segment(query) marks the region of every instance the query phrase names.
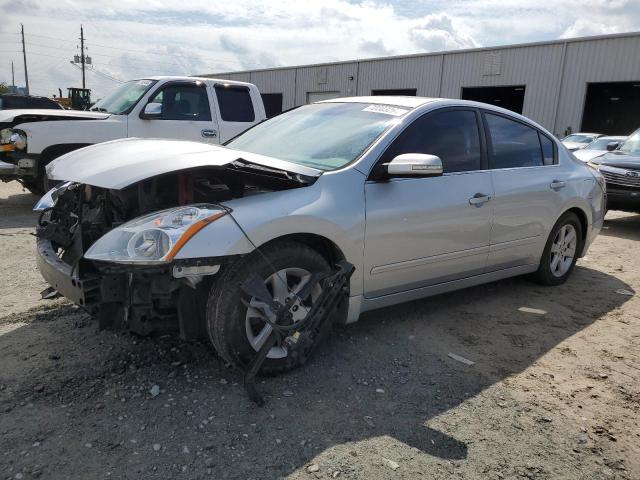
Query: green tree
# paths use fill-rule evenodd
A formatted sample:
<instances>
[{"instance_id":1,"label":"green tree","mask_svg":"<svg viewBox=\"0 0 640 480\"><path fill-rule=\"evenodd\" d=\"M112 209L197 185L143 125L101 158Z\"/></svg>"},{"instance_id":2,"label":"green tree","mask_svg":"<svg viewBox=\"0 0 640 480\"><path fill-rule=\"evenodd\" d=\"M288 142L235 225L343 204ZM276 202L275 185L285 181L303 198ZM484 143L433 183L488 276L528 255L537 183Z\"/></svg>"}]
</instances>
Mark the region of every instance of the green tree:
<instances>
[{"instance_id":1,"label":"green tree","mask_svg":"<svg viewBox=\"0 0 640 480\"><path fill-rule=\"evenodd\" d=\"M9 90L8 86L3 82L1 82L0 85L0 94L3 93L7 93Z\"/></svg>"}]
</instances>

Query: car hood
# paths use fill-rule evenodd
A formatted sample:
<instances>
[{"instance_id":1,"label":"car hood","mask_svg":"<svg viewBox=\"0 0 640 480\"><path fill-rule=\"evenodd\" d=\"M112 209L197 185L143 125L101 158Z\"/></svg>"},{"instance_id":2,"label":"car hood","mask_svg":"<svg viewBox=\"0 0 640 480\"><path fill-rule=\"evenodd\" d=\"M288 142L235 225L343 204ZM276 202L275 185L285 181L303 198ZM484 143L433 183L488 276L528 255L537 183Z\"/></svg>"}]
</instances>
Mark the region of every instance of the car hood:
<instances>
[{"instance_id":1,"label":"car hood","mask_svg":"<svg viewBox=\"0 0 640 480\"><path fill-rule=\"evenodd\" d=\"M579 159L586 162L601 156L607 153L607 150L597 150L581 149L573 152L574 156Z\"/></svg>"},{"instance_id":2,"label":"car hood","mask_svg":"<svg viewBox=\"0 0 640 480\"><path fill-rule=\"evenodd\" d=\"M565 147L570 150L576 150L581 149L587 146L589 144L585 144L576 142L562 142Z\"/></svg>"},{"instance_id":3,"label":"car hood","mask_svg":"<svg viewBox=\"0 0 640 480\"><path fill-rule=\"evenodd\" d=\"M0 110L0 123L18 122L22 123L52 119L58 120L63 119L76 120L91 119L95 120L108 118L110 115L109 113L55 109L15 109L13 110Z\"/></svg>"},{"instance_id":4,"label":"car hood","mask_svg":"<svg viewBox=\"0 0 640 480\"><path fill-rule=\"evenodd\" d=\"M237 161L242 165L249 163L267 169L278 170L305 177L319 177L323 171L274 158L228 148L221 146L189 141L176 140L127 138L98 144L79 149L59 157L47 166L47 174L50 179L76 182L104 188L119 190L143 180L171 172L204 167L221 167Z\"/></svg>"},{"instance_id":5,"label":"car hood","mask_svg":"<svg viewBox=\"0 0 640 480\"><path fill-rule=\"evenodd\" d=\"M613 153L609 153L603 156L593 160L593 162L602 165L603 165L632 170L640 170L640 155L633 155L622 152L617 152Z\"/></svg>"}]
</instances>

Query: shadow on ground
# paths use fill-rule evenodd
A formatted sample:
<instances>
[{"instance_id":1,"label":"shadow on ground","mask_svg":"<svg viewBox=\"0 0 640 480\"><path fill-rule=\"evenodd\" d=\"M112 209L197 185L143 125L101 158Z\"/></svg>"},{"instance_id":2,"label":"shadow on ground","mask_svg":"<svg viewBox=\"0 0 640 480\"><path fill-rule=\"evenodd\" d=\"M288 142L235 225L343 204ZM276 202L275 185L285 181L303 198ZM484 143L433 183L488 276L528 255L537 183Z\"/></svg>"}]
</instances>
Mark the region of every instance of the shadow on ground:
<instances>
[{"instance_id":1,"label":"shadow on ground","mask_svg":"<svg viewBox=\"0 0 640 480\"><path fill-rule=\"evenodd\" d=\"M37 214L31 210L38 200L38 197L28 192L21 193L12 194L5 198L0 198L0 229L15 228L29 228L34 227L37 219Z\"/></svg>"},{"instance_id":2,"label":"shadow on ground","mask_svg":"<svg viewBox=\"0 0 640 480\"><path fill-rule=\"evenodd\" d=\"M620 216L612 217L608 216L605 220L603 227L600 234L605 236L609 236L621 238L629 240L640 240L640 215L627 214L627 216Z\"/></svg>"},{"instance_id":3,"label":"shadow on ground","mask_svg":"<svg viewBox=\"0 0 640 480\"><path fill-rule=\"evenodd\" d=\"M172 338L139 339L128 335L96 331L95 323L73 306L1 319L0 334L0 412L0 451L8 452L7 472L30 471L35 464L49 478L103 478L108 471L112 478L177 478L200 478L209 471L217 478L275 478L295 473L327 449L344 449L344 456L356 458L365 441L385 437L446 461L467 458L468 443L428 425L439 415L462 404L508 376L522 371L550 350L628 300L614 291L629 286L614 277L588 268L578 267L567 284L554 288L539 287L520 277L368 313L357 324L339 328L308 365L290 374L265 380L258 385L267 398L267 405L259 409L246 399L237 375L212 356L208 345L184 343ZM476 365L468 366L446 357L449 351L474 360ZM155 399L148 392L155 383L162 389ZM34 451L29 459L16 453L24 450ZM29 448L38 441L37 451Z\"/></svg>"}]
</instances>

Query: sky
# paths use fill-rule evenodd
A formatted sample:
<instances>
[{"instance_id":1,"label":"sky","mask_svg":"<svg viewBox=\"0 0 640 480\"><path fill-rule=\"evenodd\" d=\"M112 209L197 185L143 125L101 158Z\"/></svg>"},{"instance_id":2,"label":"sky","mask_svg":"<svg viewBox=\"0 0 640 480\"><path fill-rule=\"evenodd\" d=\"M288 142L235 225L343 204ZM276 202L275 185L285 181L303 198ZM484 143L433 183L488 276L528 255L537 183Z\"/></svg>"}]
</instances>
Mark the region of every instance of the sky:
<instances>
[{"instance_id":1,"label":"sky","mask_svg":"<svg viewBox=\"0 0 640 480\"><path fill-rule=\"evenodd\" d=\"M444 1L422 0L372 1L338 0L235 0L231 2L214 0L0 0L0 81L11 85L11 60L15 65L16 85L25 85L20 39L20 24L24 25L31 94L50 96L70 86L81 86L81 71L70 62L79 51L80 24L84 27L87 50L93 64L87 72L87 87L92 89L95 101L126 80L154 75L193 75L272 67L531 42L621 32L640 31L640 0L456 0Z\"/></svg>"}]
</instances>

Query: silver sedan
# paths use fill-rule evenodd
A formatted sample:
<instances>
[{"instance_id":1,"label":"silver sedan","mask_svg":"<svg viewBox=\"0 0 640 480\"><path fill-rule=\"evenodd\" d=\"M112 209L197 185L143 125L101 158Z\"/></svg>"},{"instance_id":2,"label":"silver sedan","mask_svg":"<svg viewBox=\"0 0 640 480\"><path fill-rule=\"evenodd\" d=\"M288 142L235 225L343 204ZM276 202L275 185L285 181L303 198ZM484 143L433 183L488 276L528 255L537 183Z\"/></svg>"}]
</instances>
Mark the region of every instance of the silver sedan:
<instances>
[{"instance_id":1,"label":"silver sedan","mask_svg":"<svg viewBox=\"0 0 640 480\"><path fill-rule=\"evenodd\" d=\"M564 283L602 227L605 196L603 177L594 169L574 159L552 134L527 118L490 105L466 101L408 97L359 97L330 100L300 107L259 124L222 147L182 141L129 139L91 146L57 159L48 169L49 178L68 181L44 197L37 208L46 210L38 230L38 265L44 277L58 291L100 318L103 327L124 326L144 334L172 322L183 336L206 335L224 360L245 369L276 328L280 334L268 351L262 373L282 372L302 363L335 322L355 322L362 312L525 273L544 286ZM343 260L355 266L341 307L314 332L302 331L307 316L328 286L318 281ZM283 310L286 327L274 323Z\"/></svg>"}]
</instances>

